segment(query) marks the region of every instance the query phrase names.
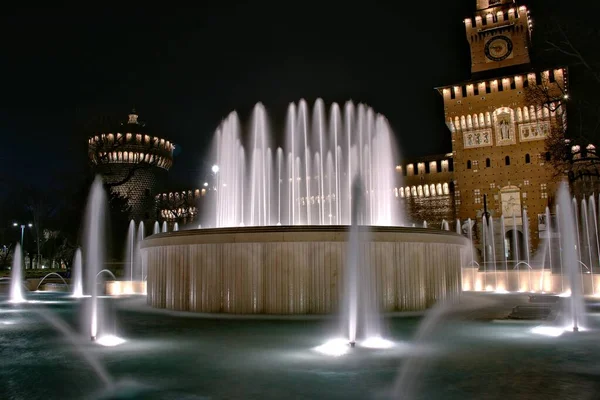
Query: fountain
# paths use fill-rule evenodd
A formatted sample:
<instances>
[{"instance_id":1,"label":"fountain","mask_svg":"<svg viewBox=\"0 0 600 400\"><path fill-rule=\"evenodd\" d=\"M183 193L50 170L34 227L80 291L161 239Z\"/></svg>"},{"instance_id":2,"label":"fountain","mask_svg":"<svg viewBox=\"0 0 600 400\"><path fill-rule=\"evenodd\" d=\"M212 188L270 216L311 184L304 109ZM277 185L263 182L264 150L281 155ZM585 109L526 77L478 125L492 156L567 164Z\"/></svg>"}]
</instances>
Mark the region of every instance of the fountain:
<instances>
[{"instance_id":1,"label":"fountain","mask_svg":"<svg viewBox=\"0 0 600 400\"><path fill-rule=\"evenodd\" d=\"M10 301L10 302L15 303L21 303L25 301L25 298L23 292L23 267L21 247L18 243L15 246L11 271Z\"/></svg>"},{"instance_id":2,"label":"fountain","mask_svg":"<svg viewBox=\"0 0 600 400\"><path fill-rule=\"evenodd\" d=\"M179 226L178 222L175 222L174 225L173 230L174 232L179 231Z\"/></svg>"},{"instance_id":3,"label":"fountain","mask_svg":"<svg viewBox=\"0 0 600 400\"><path fill-rule=\"evenodd\" d=\"M145 225L141 220L138 227L136 239L134 249L134 273L133 275L136 279L132 278L132 281L136 280L143 281L144 277L144 269L142 257L140 250L140 243L144 240L145 236Z\"/></svg>"},{"instance_id":4,"label":"fountain","mask_svg":"<svg viewBox=\"0 0 600 400\"><path fill-rule=\"evenodd\" d=\"M370 227L371 234L364 244L364 263L372 268L377 306L384 311L425 309L433 298L442 298L460 287L460 254L467 241L459 235L435 229L402 227L404 216L394 197L395 177L395 147L392 132L385 118L366 106L347 102L343 108L334 103L327 114L323 101L317 100L311 114L304 100L289 105L282 135L274 135L268 127L266 110L260 102L254 107L249 131L244 131L236 113L231 113L215 132L211 189L204 201L212 203L202 209L201 229L174 230L167 235L163 233L148 237L141 244L144 260L148 260L147 302L155 307L202 312L295 314L340 312L341 301L338 278L344 275L346 245L345 240L352 217L352 179L359 178L364 188L361 225ZM281 147L273 145L279 136Z\"/></svg>"},{"instance_id":5,"label":"fountain","mask_svg":"<svg viewBox=\"0 0 600 400\"><path fill-rule=\"evenodd\" d=\"M136 230L135 221L132 219L129 224L127 232L126 242L125 249L125 258L124 262L126 269L125 267L124 279L128 279L130 281L134 281L134 273L136 262L137 249Z\"/></svg>"},{"instance_id":6,"label":"fountain","mask_svg":"<svg viewBox=\"0 0 600 400\"><path fill-rule=\"evenodd\" d=\"M78 298L84 296L83 291L83 281L82 258L82 253L81 248L77 248L75 252L73 263L71 280L72 292L72 296Z\"/></svg>"},{"instance_id":7,"label":"fountain","mask_svg":"<svg viewBox=\"0 0 600 400\"><path fill-rule=\"evenodd\" d=\"M216 131L214 143L216 191L212 199L214 205L205 213L203 224L220 227L287 225L349 225L351 216L351 178L359 173L365 188L366 225L394 226L402 225L404 220L399 207L394 207L393 190L395 186L394 170L396 157L393 135L386 119L368 107L347 102L343 110L334 102L327 118L324 102L320 99L315 103L311 117L305 100L289 105L284 133L285 145L276 149L272 144L273 139L266 122L268 118L265 108L259 103L254 107L250 132L243 133L237 114L232 112ZM250 137L248 145L244 146L244 136Z\"/></svg>"},{"instance_id":8,"label":"fountain","mask_svg":"<svg viewBox=\"0 0 600 400\"><path fill-rule=\"evenodd\" d=\"M364 188L358 175L353 181L352 190L352 224L350 228L346 263L345 294L344 304L345 314L343 320L346 325L349 343L354 348L358 335L362 335L364 339L381 338L381 330L377 300L375 293L376 289L369 260L363 253L365 246L369 241L368 227L362 225L365 219L364 196Z\"/></svg>"},{"instance_id":9,"label":"fountain","mask_svg":"<svg viewBox=\"0 0 600 400\"><path fill-rule=\"evenodd\" d=\"M38 291L44 282L50 277L55 277L62 281L64 288L68 289L69 286L63 277L59 274L55 272L51 272L47 274L46 274L39 282L36 288L36 291Z\"/></svg>"},{"instance_id":10,"label":"fountain","mask_svg":"<svg viewBox=\"0 0 600 400\"><path fill-rule=\"evenodd\" d=\"M155 221L153 228L153 234L157 234L160 233L160 225L158 221Z\"/></svg>"},{"instance_id":11,"label":"fountain","mask_svg":"<svg viewBox=\"0 0 600 400\"><path fill-rule=\"evenodd\" d=\"M161 232L164 233L166 233L168 230L167 222L165 221L163 221L162 228Z\"/></svg>"},{"instance_id":12,"label":"fountain","mask_svg":"<svg viewBox=\"0 0 600 400\"><path fill-rule=\"evenodd\" d=\"M570 293L569 307L565 314L565 320L569 327L574 331L578 331L580 327L585 325L585 308L583 294L583 289L577 277L582 273L577 251L578 245L576 230L576 217L575 210L576 202L572 202L569 196L569 187L565 184L561 184L558 193L558 203L560 210L558 217L561 229L561 245L562 251L561 258L563 267L566 271Z\"/></svg>"},{"instance_id":13,"label":"fountain","mask_svg":"<svg viewBox=\"0 0 600 400\"><path fill-rule=\"evenodd\" d=\"M92 185L86 209L85 224L85 248L88 289L91 293L90 330L90 336L93 341L97 339L102 330L98 325L99 318L98 311L98 286L96 281L96 277L104 264L104 251L103 247L104 239L103 235L105 231L104 227L105 221L106 198L101 178L97 176Z\"/></svg>"}]
</instances>

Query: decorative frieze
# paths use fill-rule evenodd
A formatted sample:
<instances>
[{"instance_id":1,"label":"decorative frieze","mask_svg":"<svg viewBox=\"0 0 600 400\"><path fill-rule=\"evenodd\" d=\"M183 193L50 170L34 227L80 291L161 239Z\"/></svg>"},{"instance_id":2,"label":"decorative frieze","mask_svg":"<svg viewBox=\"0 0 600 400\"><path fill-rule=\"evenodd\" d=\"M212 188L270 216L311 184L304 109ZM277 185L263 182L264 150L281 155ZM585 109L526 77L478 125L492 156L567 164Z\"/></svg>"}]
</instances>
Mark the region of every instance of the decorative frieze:
<instances>
[{"instance_id":1,"label":"decorative frieze","mask_svg":"<svg viewBox=\"0 0 600 400\"><path fill-rule=\"evenodd\" d=\"M493 142L492 137L492 130L488 128L486 129L482 129L464 132L463 134L464 144L464 148L474 148L481 147L492 146Z\"/></svg>"},{"instance_id":2,"label":"decorative frieze","mask_svg":"<svg viewBox=\"0 0 600 400\"><path fill-rule=\"evenodd\" d=\"M525 141L544 140L549 136L550 132L550 121L539 121L537 122L520 124L519 129L519 138L521 142Z\"/></svg>"}]
</instances>

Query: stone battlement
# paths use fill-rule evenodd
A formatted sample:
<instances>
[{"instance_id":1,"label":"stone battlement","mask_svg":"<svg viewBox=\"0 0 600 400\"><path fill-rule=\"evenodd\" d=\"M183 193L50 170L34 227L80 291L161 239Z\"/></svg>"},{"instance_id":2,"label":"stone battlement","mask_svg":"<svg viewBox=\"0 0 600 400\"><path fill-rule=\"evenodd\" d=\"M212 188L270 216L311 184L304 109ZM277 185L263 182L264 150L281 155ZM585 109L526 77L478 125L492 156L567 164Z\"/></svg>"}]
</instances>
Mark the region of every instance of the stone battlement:
<instances>
[{"instance_id":1,"label":"stone battlement","mask_svg":"<svg viewBox=\"0 0 600 400\"><path fill-rule=\"evenodd\" d=\"M517 8L510 8L508 9L501 7L490 8L474 16L475 24L473 24L473 21L470 17L464 20L467 35L495 31L496 34L498 29L513 29L520 24L526 24L527 28L531 30L533 26L529 13L529 12L525 6L521 6Z\"/></svg>"},{"instance_id":2,"label":"stone battlement","mask_svg":"<svg viewBox=\"0 0 600 400\"><path fill-rule=\"evenodd\" d=\"M555 69L550 69L537 73L533 72L518 74L485 80L465 82L461 84L436 88L443 97L445 101L450 100L455 100L459 101L464 98L478 96L485 96L489 94L506 91L522 91L529 86L544 85L554 85L566 94L568 86L568 68L560 67Z\"/></svg>"},{"instance_id":3,"label":"stone battlement","mask_svg":"<svg viewBox=\"0 0 600 400\"><path fill-rule=\"evenodd\" d=\"M88 157L93 164L120 163L129 164L133 164L145 162L167 170L172 166L174 145L167 140L157 137L143 134L121 133L109 133L107 134L102 134L89 138L88 143Z\"/></svg>"}]
</instances>

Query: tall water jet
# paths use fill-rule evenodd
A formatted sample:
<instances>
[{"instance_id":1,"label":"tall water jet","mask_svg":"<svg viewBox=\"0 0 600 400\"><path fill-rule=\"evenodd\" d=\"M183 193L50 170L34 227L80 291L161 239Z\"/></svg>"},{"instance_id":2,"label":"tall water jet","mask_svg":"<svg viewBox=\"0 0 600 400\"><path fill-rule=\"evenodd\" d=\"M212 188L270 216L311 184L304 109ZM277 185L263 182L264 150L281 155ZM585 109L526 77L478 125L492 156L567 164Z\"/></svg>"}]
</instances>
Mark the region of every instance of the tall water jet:
<instances>
[{"instance_id":1,"label":"tall water jet","mask_svg":"<svg viewBox=\"0 0 600 400\"><path fill-rule=\"evenodd\" d=\"M590 212L589 221L590 227L593 227L592 235L595 240L595 254L592 256L590 256L597 264L600 268L600 263L599 259L600 255L600 239L598 229L598 218L596 210L596 206L594 197L593 195L589 197ZM596 290L594 268L594 263L590 261L590 269L592 285L592 295L596 295Z\"/></svg>"},{"instance_id":2,"label":"tall water jet","mask_svg":"<svg viewBox=\"0 0 600 400\"><path fill-rule=\"evenodd\" d=\"M576 217L574 210L576 203L571 201L567 184L564 183L560 185L558 193L558 203L560 210L558 217L561 229L560 233L562 245L562 265L566 270L569 286L571 293L570 297L569 308L566 314L566 321L569 327L574 331L578 331L584 323L585 309L582 288L579 281L578 276L581 272L577 250Z\"/></svg>"},{"instance_id":3,"label":"tall water jet","mask_svg":"<svg viewBox=\"0 0 600 400\"><path fill-rule=\"evenodd\" d=\"M141 242L145 237L145 226L143 222L144 221L140 221L138 227L134 250L135 251L134 266L135 270L133 276L131 280L133 281L135 276L135 280L143 280L144 272L144 267L143 263L142 254L140 247Z\"/></svg>"},{"instance_id":4,"label":"tall water jet","mask_svg":"<svg viewBox=\"0 0 600 400\"><path fill-rule=\"evenodd\" d=\"M506 243L505 239L506 231L504 215L500 216L500 223L501 227L500 227L502 235L502 257L504 261L505 277L505 286L504 290L509 291L510 289L508 262Z\"/></svg>"},{"instance_id":5,"label":"tall water jet","mask_svg":"<svg viewBox=\"0 0 600 400\"><path fill-rule=\"evenodd\" d=\"M91 340L96 340L99 332L98 319L98 289L96 279L97 274L101 271L104 264L104 247L106 197L101 178L97 176L92 185L86 209L85 226L85 245L86 267L88 287L91 292L90 333Z\"/></svg>"},{"instance_id":6,"label":"tall water jet","mask_svg":"<svg viewBox=\"0 0 600 400\"><path fill-rule=\"evenodd\" d=\"M72 297L83 297L83 281L82 258L82 253L81 248L77 248L75 252L73 263L72 282Z\"/></svg>"},{"instance_id":7,"label":"tall water jet","mask_svg":"<svg viewBox=\"0 0 600 400\"><path fill-rule=\"evenodd\" d=\"M495 241L494 222L493 217L490 216L489 219L488 229L489 233L489 243L491 254L491 258L492 266L494 274L494 290L498 290L497 262L496 249L495 245Z\"/></svg>"},{"instance_id":8,"label":"tall water jet","mask_svg":"<svg viewBox=\"0 0 600 400\"><path fill-rule=\"evenodd\" d=\"M160 233L160 225L158 221L155 221L153 228L153 234L157 234Z\"/></svg>"},{"instance_id":9,"label":"tall water jet","mask_svg":"<svg viewBox=\"0 0 600 400\"><path fill-rule=\"evenodd\" d=\"M345 272L346 276L345 297L345 321L349 343L353 348L359 335L366 339L381 338L381 329L373 279L370 266L364 256L363 248L367 240L368 231L364 225L365 215L365 190L361 179L358 175L353 181L352 188L352 213Z\"/></svg>"},{"instance_id":10,"label":"tall water jet","mask_svg":"<svg viewBox=\"0 0 600 400\"><path fill-rule=\"evenodd\" d=\"M179 226L178 222L175 222L174 225L173 230L174 232L179 231Z\"/></svg>"},{"instance_id":11,"label":"tall water jet","mask_svg":"<svg viewBox=\"0 0 600 400\"><path fill-rule=\"evenodd\" d=\"M14 250L12 267L11 268L11 275L10 298L10 303L21 303L25 301L25 298L23 292L23 267L21 247L19 243L17 243Z\"/></svg>"},{"instance_id":12,"label":"tall water jet","mask_svg":"<svg viewBox=\"0 0 600 400\"><path fill-rule=\"evenodd\" d=\"M243 131L237 113L231 113L216 130L214 140L215 188L208 200L214 204L205 208L204 220L217 227L285 225L349 225L351 214L351 179L359 173L365 186L365 225L401 225L404 221L399 208L394 206L393 189L397 186L394 171L396 155L393 135L385 117L378 115L369 107L348 102L342 114L337 103L332 105L328 116L323 101L318 99L311 114L305 100L289 105L285 123L284 147L274 148L273 134L269 128L266 108L259 102L253 109L249 131Z\"/></svg>"},{"instance_id":13,"label":"tall water jet","mask_svg":"<svg viewBox=\"0 0 600 400\"><path fill-rule=\"evenodd\" d=\"M125 267L124 279L127 280L133 281L134 270L135 266L136 248L137 244L136 237L136 230L135 221L132 219L129 224L126 238L125 251L125 258L124 262L126 269Z\"/></svg>"},{"instance_id":14,"label":"tall water jet","mask_svg":"<svg viewBox=\"0 0 600 400\"><path fill-rule=\"evenodd\" d=\"M162 233L166 233L168 230L167 222L165 221L163 221L162 228Z\"/></svg>"},{"instance_id":15,"label":"tall water jet","mask_svg":"<svg viewBox=\"0 0 600 400\"><path fill-rule=\"evenodd\" d=\"M533 291L532 285L531 268L530 260L529 237L529 221L527 211L526 209L523 209L522 214L522 221L524 241L524 245L525 257L527 265L528 271L528 290Z\"/></svg>"}]
</instances>

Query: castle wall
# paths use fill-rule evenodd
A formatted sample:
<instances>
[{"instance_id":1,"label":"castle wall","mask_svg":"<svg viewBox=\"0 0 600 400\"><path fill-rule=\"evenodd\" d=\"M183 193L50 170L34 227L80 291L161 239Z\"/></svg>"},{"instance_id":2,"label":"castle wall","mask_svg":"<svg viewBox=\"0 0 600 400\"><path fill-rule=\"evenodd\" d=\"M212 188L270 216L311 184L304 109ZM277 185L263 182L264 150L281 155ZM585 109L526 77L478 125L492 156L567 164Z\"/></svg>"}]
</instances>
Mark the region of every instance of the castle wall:
<instances>
[{"instance_id":1,"label":"castle wall","mask_svg":"<svg viewBox=\"0 0 600 400\"><path fill-rule=\"evenodd\" d=\"M104 182L108 184L121 181L128 176L131 168L136 168L131 178L121 185L112 187L112 190L122 196L126 197L131 208L130 213L130 218L138 221L157 220L157 214L155 197L159 188L166 181L167 171L161 168L149 166L136 167L134 164L102 164L95 167L95 172L101 175Z\"/></svg>"}]
</instances>

